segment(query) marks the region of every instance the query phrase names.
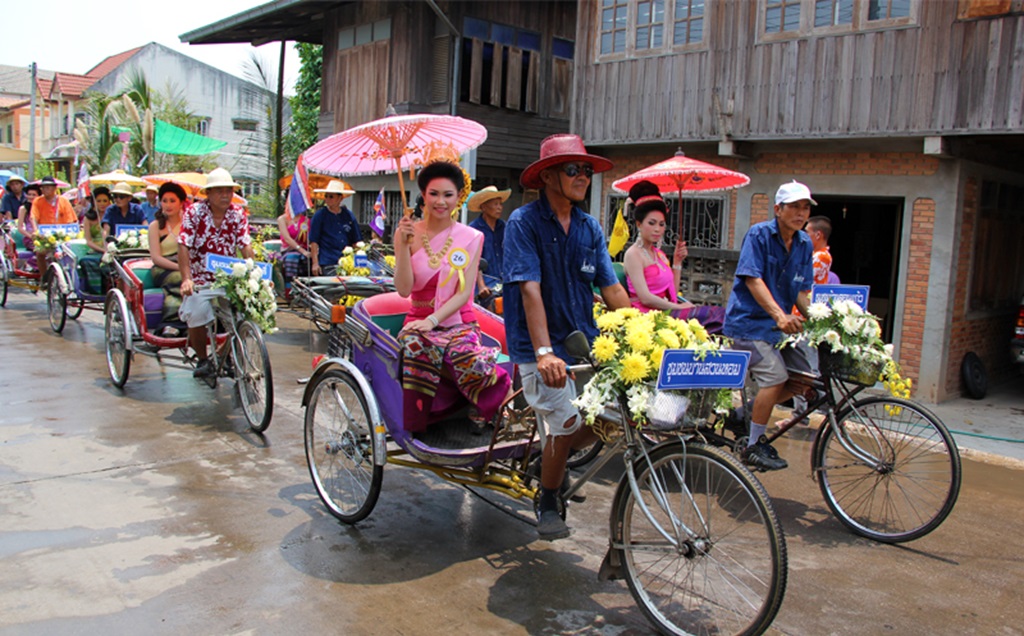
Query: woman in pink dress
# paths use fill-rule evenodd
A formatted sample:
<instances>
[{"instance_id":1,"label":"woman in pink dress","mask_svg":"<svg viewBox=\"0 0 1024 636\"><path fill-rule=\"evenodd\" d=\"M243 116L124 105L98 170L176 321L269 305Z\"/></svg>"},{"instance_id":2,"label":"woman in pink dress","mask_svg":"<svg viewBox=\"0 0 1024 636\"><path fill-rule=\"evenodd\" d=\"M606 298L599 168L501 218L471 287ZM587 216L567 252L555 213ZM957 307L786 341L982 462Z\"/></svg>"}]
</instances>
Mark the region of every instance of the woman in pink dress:
<instances>
[{"instance_id":1,"label":"woman in pink dress","mask_svg":"<svg viewBox=\"0 0 1024 636\"><path fill-rule=\"evenodd\" d=\"M422 432L430 422L431 407L441 378L450 378L464 397L474 406L471 418L477 421L489 421L498 411L512 383L507 373L496 365L497 349L483 346L472 304L472 295L484 238L480 232L453 220L469 189L466 177L458 165L440 161L426 165L419 173L417 181L424 198L424 218L418 221L407 215L398 223L395 234L395 288L402 297L411 297L411 307L399 337L404 356L403 375L405 430Z\"/></svg>"},{"instance_id":2,"label":"woman in pink dress","mask_svg":"<svg viewBox=\"0 0 1024 636\"><path fill-rule=\"evenodd\" d=\"M666 230L667 205L654 184L648 181L640 181L631 188L629 195L634 204L633 218L637 226L637 239L625 253L624 264L627 277L627 290L634 306L644 312L656 309L669 311L677 318L698 320L710 333L720 333L724 320L724 307L698 306L677 298L682 262L687 257L687 248L684 241L676 241L672 264L659 246Z\"/></svg>"}]
</instances>

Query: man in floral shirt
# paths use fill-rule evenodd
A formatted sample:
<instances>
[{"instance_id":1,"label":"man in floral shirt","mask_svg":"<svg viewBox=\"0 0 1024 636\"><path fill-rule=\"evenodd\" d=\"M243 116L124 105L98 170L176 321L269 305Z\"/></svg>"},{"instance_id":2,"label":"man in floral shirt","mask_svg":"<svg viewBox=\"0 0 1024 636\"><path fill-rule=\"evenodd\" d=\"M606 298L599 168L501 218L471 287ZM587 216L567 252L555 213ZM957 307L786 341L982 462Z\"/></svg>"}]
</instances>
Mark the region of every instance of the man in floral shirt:
<instances>
[{"instance_id":1,"label":"man in floral shirt","mask_svg":"<svg viewBox=\"0 0 1024 636\"><path fill-rule=\"evenodd\" d=\"M205 256L209 254L250 258L254 256L247 220L241 208L231 204L233 193L238 186L226 169L218 168L208 174L206 186L202 190L208 198L197 203L184 212L178 238L179 247L178 260L182 276L181 291L183 299L178 315L188 324L189 341L196 353L199 360L193 376L205 380L211 387L215 385L215 370L207 355L207 327L215 318L211 301L211 290L201 290L196 293L195 285L210 285L214 279L213 273L205 268Z\"/></svg>"}]
</instances>

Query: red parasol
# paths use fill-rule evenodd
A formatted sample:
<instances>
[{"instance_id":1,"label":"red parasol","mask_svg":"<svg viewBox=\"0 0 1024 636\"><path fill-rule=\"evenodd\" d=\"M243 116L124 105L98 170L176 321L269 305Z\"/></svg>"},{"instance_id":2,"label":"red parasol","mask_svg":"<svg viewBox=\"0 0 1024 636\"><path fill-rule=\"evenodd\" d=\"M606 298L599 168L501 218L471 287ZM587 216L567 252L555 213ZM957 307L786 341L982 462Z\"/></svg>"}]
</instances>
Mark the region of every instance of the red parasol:
<instances>
[{"instance_id":1,"label":"red parasol","mask_svg":"<svg viewBox=\"0 0 1024 636\"><path fill-rule=\"evenodd\" d=\"M672 158L647 167L617 180L612 185L615 190L627 194L629 189L639 181L646 180L654 183L662 194L676 192L681 201L683 191L694 192L715 192L739 188L749 184L750 180L745 174L686 157L680 148ZM682 213L679 217L681 235Z\"/></svg>"},{"instance_id":2,"label":"red parasol","mask_svg":"<svg viewBox=\"0 0 1024 636\"><path fill-rule=\"evenodd\" d=\"M487 139L487 131L481 124L457 116L422 114L384 117L333 135L317 143L303 153L303 162L308 171L341 177L397 171L404 209L408 209L402 172L423 163L422 153L432 144L442 143L451 146L460 154L477 147Z\"/></svg>"}]
</instances>

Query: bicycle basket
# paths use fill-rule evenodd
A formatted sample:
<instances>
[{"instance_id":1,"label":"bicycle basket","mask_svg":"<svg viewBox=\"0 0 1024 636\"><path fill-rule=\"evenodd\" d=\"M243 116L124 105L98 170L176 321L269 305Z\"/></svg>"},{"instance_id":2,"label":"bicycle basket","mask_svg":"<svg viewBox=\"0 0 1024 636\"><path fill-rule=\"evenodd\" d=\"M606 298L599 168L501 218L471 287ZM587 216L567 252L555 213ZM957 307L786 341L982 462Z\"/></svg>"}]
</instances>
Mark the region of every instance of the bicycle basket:
<instances>
[{"instance_id":1,"label":"bicycle basket","mask_svg":"<svg viewBox=\"0 0 1024 636\"><path fill-rule=\"evenodd\" d=\"M850 355L840 352L833 352L828 345L819 348L819 366L822 372L836 379L865 386L871 386L876 383L884 367L884 362L879 361L871 362L854 359Z\"/></svg>"},{"instance_id":2,"label":"bicycle basket","mask_svg":"<svg viewBox=\"0 0 1024 636\"><path fill-rule=\"evenodd\" d=\"M647 426L652 429L661 431L676 430L695 427L699 422L707 420L710 416L715 404L717 389L711 390L664 391L653 390L649 399L646 411L648 422Z\"/></svg>"}]
</instances>

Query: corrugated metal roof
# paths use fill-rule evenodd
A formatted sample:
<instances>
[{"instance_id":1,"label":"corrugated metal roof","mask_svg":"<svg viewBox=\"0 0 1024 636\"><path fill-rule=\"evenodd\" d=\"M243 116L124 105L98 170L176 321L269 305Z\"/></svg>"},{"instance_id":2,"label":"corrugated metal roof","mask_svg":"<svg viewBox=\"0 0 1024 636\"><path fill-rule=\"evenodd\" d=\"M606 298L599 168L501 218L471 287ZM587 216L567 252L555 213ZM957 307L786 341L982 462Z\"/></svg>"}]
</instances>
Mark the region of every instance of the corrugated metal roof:
<instances>
[{"instance_id":1,"label":"corrugated metal roof","mask_svg":"<svg viewBox=\"0 0 1024 636\"><path fill-rule=\"evenodd\" d=\"M321 43L324 13L351 2L333 0L275 0L179 36L181 41L191 44L232 43L250 43L257 46L268 42L284 40Z\"/></svg>"}]
</instances>

